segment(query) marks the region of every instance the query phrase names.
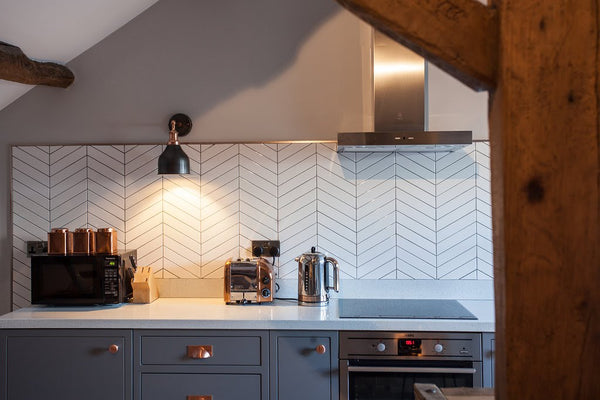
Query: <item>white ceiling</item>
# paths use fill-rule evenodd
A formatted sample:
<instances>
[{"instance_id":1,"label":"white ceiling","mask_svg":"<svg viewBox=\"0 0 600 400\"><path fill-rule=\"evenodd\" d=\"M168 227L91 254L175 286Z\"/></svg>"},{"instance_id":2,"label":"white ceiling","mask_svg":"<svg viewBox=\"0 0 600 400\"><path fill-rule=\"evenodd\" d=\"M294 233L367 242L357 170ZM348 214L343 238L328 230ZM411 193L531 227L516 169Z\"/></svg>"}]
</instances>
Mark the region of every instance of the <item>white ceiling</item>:
<instances>
[{"instance_id":1,"label":"white ceiling","mask_svg":"<svg viewBox=\"0 0 600 400\"><path fill-rule=\"evenodd\" d=\"M27 56L36 60L57 62L64 64L76 57L128 22L158 0L0 0L0 41L20 47ZM34 87L34 86L0 80L0 111L8 105Z\"/></svg>"}]
</instances>

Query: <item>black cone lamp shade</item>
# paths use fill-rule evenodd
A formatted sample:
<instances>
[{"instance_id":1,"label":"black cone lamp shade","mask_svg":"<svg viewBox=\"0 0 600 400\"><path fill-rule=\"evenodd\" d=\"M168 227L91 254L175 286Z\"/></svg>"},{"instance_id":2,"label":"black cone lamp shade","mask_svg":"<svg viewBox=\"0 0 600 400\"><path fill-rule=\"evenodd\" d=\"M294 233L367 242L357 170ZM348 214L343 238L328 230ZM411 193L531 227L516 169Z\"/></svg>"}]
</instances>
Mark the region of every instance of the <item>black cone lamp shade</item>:
<instances>
[{"instance_id":1,"label":"black cone lamp shade","mask_svg":"<svg viewBox=\"0 0 600 400\"><path fill-rule=\"evenodd\" d=\"M192 123L191 119L186 114L175 114L170 119L169 125L170 129L169 135L170 135L169 141L165 149L158 159L158 174L189 174L189 159L179 144L178 140L178 136L185 136L191 131Z\"/></svg>"}]
</instances>

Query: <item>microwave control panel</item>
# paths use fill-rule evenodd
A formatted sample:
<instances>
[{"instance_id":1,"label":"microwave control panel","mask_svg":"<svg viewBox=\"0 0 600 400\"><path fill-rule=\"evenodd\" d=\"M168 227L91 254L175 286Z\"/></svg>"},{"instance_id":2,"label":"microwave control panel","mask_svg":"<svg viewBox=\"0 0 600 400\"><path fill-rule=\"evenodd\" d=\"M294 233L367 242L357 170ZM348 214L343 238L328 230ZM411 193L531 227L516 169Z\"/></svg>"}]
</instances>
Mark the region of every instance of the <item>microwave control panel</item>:
<instances>
[{"instance_id":1,"label":"microwave control panel","mask_svg":"<svg viewBox=\"0 0 600 400\"><path fill-rule=\"evenodd\" d=\"M115 303L119 301L119 284L120 280L119 271L119 263L117 257L106 257L104 260L104 294L105 300L110 301L114 299Z\"/></svg>"}]
</instances>

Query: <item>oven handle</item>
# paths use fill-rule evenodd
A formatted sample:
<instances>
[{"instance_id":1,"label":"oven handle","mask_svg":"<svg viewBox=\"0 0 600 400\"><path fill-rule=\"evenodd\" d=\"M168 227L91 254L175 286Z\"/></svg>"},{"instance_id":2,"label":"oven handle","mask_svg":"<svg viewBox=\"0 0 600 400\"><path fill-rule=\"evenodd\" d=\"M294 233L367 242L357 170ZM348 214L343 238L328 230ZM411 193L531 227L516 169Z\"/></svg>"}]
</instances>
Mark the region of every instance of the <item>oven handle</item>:
<instances>
[{"instance_id":1,"label":"oven handle","mask_svg":"<svg viewBox=\"0 0 600 400\"><path fill-rule=\"evenodd\" d=\"M378 367L356 366L348 366L348 372L379 372L402 373L448 373L471 374L475 374L477 371L473 368L445 368L427 367L423 368L415 367Z\"/></svg>"}]
</instances>

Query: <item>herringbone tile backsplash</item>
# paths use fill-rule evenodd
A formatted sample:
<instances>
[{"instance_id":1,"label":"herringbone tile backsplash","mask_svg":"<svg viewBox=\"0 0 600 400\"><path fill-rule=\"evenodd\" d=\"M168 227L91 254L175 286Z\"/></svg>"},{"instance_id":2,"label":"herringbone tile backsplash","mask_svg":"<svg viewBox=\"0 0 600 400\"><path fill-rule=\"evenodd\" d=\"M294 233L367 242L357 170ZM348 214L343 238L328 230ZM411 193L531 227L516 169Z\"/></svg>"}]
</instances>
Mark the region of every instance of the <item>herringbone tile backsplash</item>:
<instances>
[{"instance_id":1,"label":"herringbone tile backsplash","mask_svg":"<svg viewBox=\"0 0 600 400\"><path fill-rule=\"evenodd\" d=\"M26 256L26 241L46 239L46 234L52 227L115 227L118 231L119 248L138 249L139 265L152 265L160 278L221 278L226 258L248 257L252 239L280 239L281 249L278 272L280 279L296 279L297 264L293 259L313 246L339 260L342 279L492 279L492 253L489 148L488 142L478 142L462 150L450 153L335 153L335 144L323 143L182 145L191 162L191 174L183 176L157 175L157 160L163 149L162 145L50 146L13 146L12 151L13 286L15 308L29 305L29 260Z\"/></svg>"}]
</instances>

